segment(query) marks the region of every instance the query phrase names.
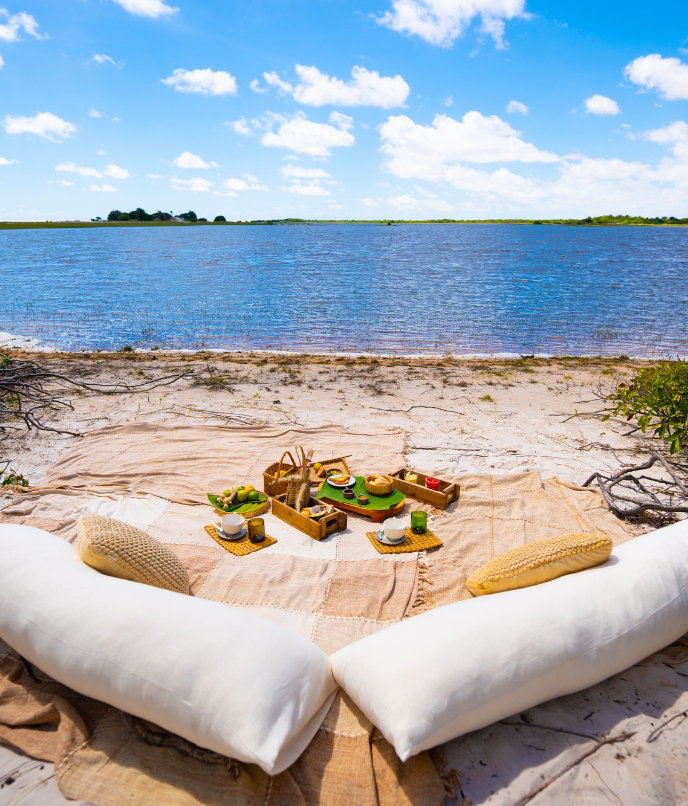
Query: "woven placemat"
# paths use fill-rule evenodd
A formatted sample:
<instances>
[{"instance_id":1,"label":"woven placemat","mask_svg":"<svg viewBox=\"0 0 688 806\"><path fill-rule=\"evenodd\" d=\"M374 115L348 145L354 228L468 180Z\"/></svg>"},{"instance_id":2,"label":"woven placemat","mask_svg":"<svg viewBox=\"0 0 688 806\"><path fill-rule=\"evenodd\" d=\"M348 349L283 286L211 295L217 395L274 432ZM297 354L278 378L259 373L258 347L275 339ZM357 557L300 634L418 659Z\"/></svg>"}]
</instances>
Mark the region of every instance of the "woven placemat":
<instances>
[{"instance_id":1,"label":"woven placemat","mask_svg":"<svg viewBox=\"0 0 688 806\"><path fill-rule=\"evenodd\" d=\"M405 540L395 545L390 545L384 544L377 540L376 536L376 532L366 532L370 541L379 553L408 553L437 548L443 545L442 541L432 532L429 529L425 534L419 535L414 534L410 528L407 528Z\"/></svg>"},{"instance_id":2,"label":"woven placemat","mask_svg":"<svg viewBox=\"0 0 688 806\"><path fill-rule=\"evenodd\" d=\"M205 530L220 546L236 556L243 556L260 550L279 541L266 534L264 542L253 544L248 538L248 532L241 540L228 540L218 537L215 525L207 525Z\"/></svg>"}]
</instances>

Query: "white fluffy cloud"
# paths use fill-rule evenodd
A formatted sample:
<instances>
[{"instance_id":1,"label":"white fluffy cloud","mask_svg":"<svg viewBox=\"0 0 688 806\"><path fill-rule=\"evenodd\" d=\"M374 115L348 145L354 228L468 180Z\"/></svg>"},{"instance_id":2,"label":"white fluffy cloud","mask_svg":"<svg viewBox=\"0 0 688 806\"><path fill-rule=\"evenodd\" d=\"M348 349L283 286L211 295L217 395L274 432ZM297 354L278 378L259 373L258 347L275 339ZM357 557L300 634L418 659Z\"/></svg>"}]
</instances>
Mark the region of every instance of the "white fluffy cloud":
<instances>
[{"instance_id":1,"label":"white fluffy cloud","mask_svg":"<svg viewBox=\"0 0 688 806\"><path fill-rule=\"evenodd\" d=\"M303 179L318 180L327 178L331 178L332 175L320 168L307 168L295 165L285 165L280 170L280 174L284 177L289 177Z\"/></svg>"},{"instance_id":2,"label":"white fluffy cloud","mask_svg":"<svg viewBox=\"0 0 688 806\"><path fill-rule=\"evenodd\" d=\"M287 148L297 152L316 157L325 157L331 155L331 149L337 147L347 147L353 145L355 138L348 130L352 124L352 119L340 113L332 112L329 119L334 125L309 121L303 113L298 113L290 119L283 119L277 131L266 131L261 140L262 144L269 147Z\"/></svg>"},{"instance_id":3,"label":"white fluffy cloud","mask_svg":"<svg viewBox=\"0 0 688 806\"><path fill-rule=\"evenodd\" d=\"M65 163L61 163L56 166L55 170L65 172L78 174L82 176L101 177L103 176L102 172L94 168L89 167L79 166L72 162Z\"/></svg>"},{"instance_id":4,"label":"white fluffy cloud","mask_svg":"<svg viewBox=\"0 0 688 806\"><path fill-rule=\"evenodd\" d=\"M103 115L103 113L96 110L95 108L91 107L88 112L89 116L93 118L101 118Z\"/></svg>"},{"instance_id":5,"label":"white fluffy cloud","mask_svg":"<svg viewBox=\"0 0 688 806\"><path fill-rule=\"evenodd\" d=\"M637 58L625 67L624 76L634 83L647 89L655 89L665 100L688 100L688 65L674 57L664 58L659 54L652 54Z\"/></svg>"},{"instance_id":6,"label":"white fluffy cloud","mask_svg":"<svg viewBox=\"0 0 688 806\"><path fill-rule=\"evenodd\" d=\"M347 82L320 72L316 66L296 65L295 69L300 81L294 88L293 96L296 101L305 105L316 106L330 105L347 106L374 106L386 109L404 105L410 91L410 87L399 74L393 77L383 77L376 71L369 71L364 67L354 66L351 72L352 78Z\"/></svg>"},{"instance_id":7,"label":"white fluffy cloud","mask_svg":"<svg viewBox=\"0 0 688 806\"><path fill-rule=\"evenodd\" d=\"M378 202L371 198L363 198L361 200L364 205L368 207L379 207L379 206Z\"/></svg>"},{"instance_id":8,"label":"white fluffy cloud","mask_svg":"<svg viewBox=\"0 0 688 806\"><path fill-rule=\"evenodd\" d=\"M22 30L26 33L38 39L45 38L38 33L38 24L33 16L25 12L20 12L15 14L11 14L4 8L0 8L0 41L6 43L10 43L18 41Z\"/></svg>"},{"instance_id":9,"label":"white fluffy cloud","mask_svg":"<svg viewBox=\"0 0 688 806\"><path fill-rule=\"evenodd\" d=\"M282 80L276 72L272 71L273 72L265 72L263 75L266 82L269 86L275 88L284 93L291 94L293 91L293 87L289 82ZM257 79L249 85L254 92L263 92L267 89L259 89Z\"/></svg>"},{"instance_id":10,"label":"white fluffy cloud","mask_svg":"<svg viewBox=\"0 0 688 806\"><path fill-rule=\"evenodd\" d=\"M586 99L585 104L587 113L599 116L616 115L620 113L619 105L613 99L599 94L596 94Z\"/></svg>"},{"instance_id":11,"label":"white fluffy cloud","mask_svg":"<svg viewBox=\"0 0 688 806\"><path fill-rule=\"evenodd\" d=\"M232 129L235 133L240 134L245 136L249 136L252 132L252 130L247 121L244 117L243 117L235 121L226 121L225 125Z\"/></svg>"},{"instance_id":12,"label":"white fluffy cloud","mask_svg":"<svg viewBox=\"0 0 688 806\"><path fill-rule=\"evenodd\" d=\"M515 100L511 100L508 104L505 111L509 114L520 114L524 116L528 114L529 110L528 106L520 102Z\"/></svg>"},{"instance_id":13,"label":"white fluffy cloud","mask_svg":"<svg viewBox=\"0 0 688 806\"><path fill-rule=\"evenodd\" d=\"M374 106L385 108L403 106L410 92L409 86L399 74L393 77L383 77L376 71L371 71L363 67L355 66L351 71L352 78L348 81L324 74L316 67L297 64L295 70L299 82L295 85L280 78L276 72L265 72L263 76L268 86L261 89L258 79L254 79L249 85L254 92L266 92L269 87L278 89L279 93L292 95L297 102L311 106L337 105L342 106Z\"/></svg>"},{"instance_id":14,"label":"white fluffy cloud","mask_svg":"<svg viewBox=\"0 0 688 806\"><path fill-rule=\"evenodd\" d=\"M411 35L417 35L433 45L448 47L457 38L463 34L476 16L481 18L481 33L492 37L498 49L504 47L504 22L520 16L525 16L525 0L393 0L389 11L376 20L381 24L393 30Z\"/></svg>"},{"instance_id":15,"label":"white fluffy cloud","mask_svg":"<svg viewBox=\"0 0 688 806\"><path fill-rule=\"evenodd\" d=\"M106 54L95 54L92 60L99 64L109 63L116 67L119 67L123 66L123 62L119 66L113 58Z\"/></svg>"},{"instance_id":16,"label":"white fluffy cloud","mask_svg":"<svg viewBox=\"0 0 688 806\"><path fill-rule=\"evenodd\" d=\"M143 16L151 18L155 18L173 15L179 11L178 8L169 6L162 0L115 0L113 1L130 13L139 16Z\"/></svg>"},{"instance_id":17,"label":"white fluffy cloud","mask_svg":"<svg viewBox=\"0 0 688 806\"><path fill-rule=\"evenodd\" d=\"M304 184L296 182L288 188L288 192L306 196L329 196L330 192L321 186L316 184Z\"/></svg>"},{"instance_id":18,"label":"white fluffy cloud","mask_svg":"<svg viewBox=\"0 0 688 806\"><path fill-rule=\"evenodd\" d=\"M114 179L123 179L129 177L129 171L114 164L108 164L104 170L103 174L110 177Z\"/></svg>"},{"instance_id":19,"label":"white fluffy cloud","mask_svg":"<svg viewBox=\"0 0 688 806\"><path fill-rule=\"evenodd\" d=\"M184 180L174 177L171 180L174 189L181 190L188 190L194 192L207 192L214 183L203 178L197 177L188 180Z\"/></svg>"},{"instance_id":20,"label":"white fluffy cloud","mask_svg":"<svg viewBox=\"0 0 688 806\"><path fill-rule=\"evenodd\" d=\"M212 167L218 167L217 164L212 162L208 163L204 161L201 157L186 150L172 161L177 167L187 169L208 169Z\"/></svg>"},{"instance_id":21,"label":"white fluffy cloud","mask_svg":"<svg viewBox=\"0 0 688 806\"><path fill-rule=\"evenodd\" d=\"M55 142L71 137L78 129L74 124L68 122L49 112L42 112L31 117L7 115L3 121L3 127L8 134L33 134L45 139Z\"/></svg>"},{"instance_id":22,"label":"white fluffy cloud","mask_svg":"<svg viewBox=\"0 0 688 806\"><path fill-rule=\"evenodd\" d=\"M109 164L103 171L94 168L82 166L77 166L74 162L59 163L54 170L62 172L75 173L84 176L89 176L99 178L105 175L115 179L123 179L129 177L129 172L125 169L113 164Z\"/></svg>"},{"instance_id":23,"label":"white fluffy cloud","mask_svg":"<svg viewBox=\"0 0 688 806\"><path fill-rule=\"evenodd\" d=\"M58 180L60 185L66 187L72 186L75 184L74 183L67 180L60 179L62 180Z\"/></svg>"},{"instance_id":24,"label":"white fluffy cloud","mask_svg":"<svg viewBox=\"0 0 688 806\"><path fill-rule=\"evenodd\" d=\"M165 179L164 175L154 174L148 174L148 178L155 180Z\"/></svg>"},{"instance_id":25,"label":"white fluffy cloud","mask_svg":"<svg viewBox=\"0 0 688 806\"><path fill-rule=\"evenodd\" d=\"M8 160L8 159L4 157L0 157L0 166L4 166L8 165L15 164L19 161L15 159L12 159Z\"/></svg>"},{"instance_id":26,"label":"white fluffy cloud","mask_svg":"<svg viewBox=\"0 0 688 806\"><path fill-rule=\"evenodd\" d=\"M89 191L98 192L116 192L117 190L116 188L108 184L96 185L98 184L94 184L89 187Z\"/></svg>"},{"instance_id":27,"label":"white fluffy cloud","mask_svg":"<svg viewBox=\"0 0 688 806\"><path fill-rule=\"evenodd\" d=\"M499 147L499 138L483 137L481 146L488 150L484 155L461 133L454 136L439 136L443 126L422 127L405 118L390 117L380 129L386 168L400 178L436 182L463 191L471 216L479 209L483 215L503 215L510 209L516 217L550 215L560 217L598 215L610 210L632 209L640 214L656 215L658 210L685 210L688 199L688 123L680 121L643 133L642 138L668 148L669 154L661 158L656 167L637 161L569 156L562 159L534 147L502 131L506 141ZM422 215L450 212L451 202L433 197L417 185L415 193L402 192L386 201L393 206ZM555 162L555 174L548 176L525 176L503 167L491 171L465 164L471 162L488 162L499 153L504 161L534 161ZM445 135L455 130L450 126Z\"/></svg>"},{"instance_id":28,"label":"white fluffy cloud","mask_svg":"<svg viewBox=\"0 0 688 806\"><path fill-rule=\"evenodd\" d=\"M229 73L225 71L214 71L209 68L190 70L179 68L174 71L172 76L160 80L166 85L173 86L176 91L188 93L198 93L206 95L236 95L237 91L236 79Z\"/></svg>"},{"instance_id":29,"label":"white fluffy cloud","mask_svg":"<svg viewBox=\"0 0 688 806\"><path fill-rule=\"evenodd\" d=\"M433 180L448 178L448 172L457 176L466 170L458 163L467 162L479 163L500 162L555 162L560 159L557 155L541 150L519 138L519 132L497 116L484 116L475 110L465 114L461 122L443 114L436 115L431 126L418 125L407 116L391 116L380 128L383 153L387 156L385 167L397 176L423 178L424 173Z\"/></svg>"},{"instance_id":30,"label":"white fluffy cloud","mask_svg":"<svg viewBox=\"0 0 688 806\"><path fill-rule=\"evenodd\" d=\"M260 185L255 177L248 174L244 174L244 179L237 179L233 177L227 180L224 180L222 184L227 190L236 191L245 191L249 190L260 191L269 191L268 187L264 185Z\"/></svg>"}]
</instances>

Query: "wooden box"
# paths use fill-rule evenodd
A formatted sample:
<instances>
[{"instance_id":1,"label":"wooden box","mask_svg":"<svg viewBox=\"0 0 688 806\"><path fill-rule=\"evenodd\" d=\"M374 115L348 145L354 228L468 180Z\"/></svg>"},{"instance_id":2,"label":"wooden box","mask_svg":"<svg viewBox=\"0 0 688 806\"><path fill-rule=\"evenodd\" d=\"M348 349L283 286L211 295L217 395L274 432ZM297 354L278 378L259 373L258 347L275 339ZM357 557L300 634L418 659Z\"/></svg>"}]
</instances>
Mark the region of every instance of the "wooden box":
<instances>
[{"instance_id":1,"label":"wooden box","mask_svg":"<svg viewBox=\"0 0 688 806\"><path fill-rule=\"evenodd\" d=\"M391 474L394 488L407 496L431 505L438 509L445 510L454 500L458 501L460 496L460 484L439 479L439 491L429 489L424 485L428 476L409 468L402 468ZM404 480L406 472L416 473L418 477L418 483L410 483ZM435 475L430 478L437 478Z\"/></svg>"},{"instance_id":2,"label":"wooden box","mask_svg":"<svg viewBox=\"0 0 688 806\"><path fill-rule=\"evenodd\" d=\"M332 534L346 529L347 523L347 514L337 509L332 513L317 520L302 515L284 503L287 494L277 495L272 500L272 513L277 517L316 540L319 541ZM309 506L319 505L323 503L312 497L309 502Z\"/></svg>"}]
</instances>

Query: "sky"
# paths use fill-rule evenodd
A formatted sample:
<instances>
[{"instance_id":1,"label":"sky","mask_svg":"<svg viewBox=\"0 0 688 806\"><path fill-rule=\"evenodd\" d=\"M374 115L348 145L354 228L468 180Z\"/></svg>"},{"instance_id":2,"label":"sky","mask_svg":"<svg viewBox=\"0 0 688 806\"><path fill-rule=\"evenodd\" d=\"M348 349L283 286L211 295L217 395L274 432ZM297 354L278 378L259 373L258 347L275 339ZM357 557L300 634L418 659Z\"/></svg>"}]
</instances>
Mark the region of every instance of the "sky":
<instances>
[{"instance_id":1,"label":"sky","mask_svg":"<svg viewBox=\"0 0 688 806\"><path fill-rule=\"evenodd\" d=\"M140 207L238 220L291 217L329 219L538 218L617 214L688 216L688 2L650 9L645 2L500 0L303 0L13 0L0 10L0 220L83 220Z\"/></svg>"}]
</instances>

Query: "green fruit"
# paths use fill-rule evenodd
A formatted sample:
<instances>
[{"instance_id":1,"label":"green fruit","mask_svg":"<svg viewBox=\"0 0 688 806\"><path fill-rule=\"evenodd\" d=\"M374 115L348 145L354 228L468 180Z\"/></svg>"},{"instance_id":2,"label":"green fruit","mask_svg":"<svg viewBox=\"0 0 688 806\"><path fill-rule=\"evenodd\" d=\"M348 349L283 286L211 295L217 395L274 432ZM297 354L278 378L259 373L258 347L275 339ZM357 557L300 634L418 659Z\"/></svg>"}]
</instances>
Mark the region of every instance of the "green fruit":
<instances>
[{"instance_id":1,"label":"green fruit","mask_svg":"<svg viewBox=\"0 0 688 806\"><path fill-rule=\"evenodd\" d=\"M228 496L231 494L232 490L230 489L223 491L223 496Z\"/></svg>"},{"instance_id":2,"label":"green fruit","mask_svg":"<svg viewBox=\"0 0 688 806\"><path fill-rule=\"evenodd\" d=\"M244 487L242 486L238 486L234 489L236 489L238 493L239 492L244 490Z\"/></svg>"},{"instance_id":3,"label":"green fruit","mask_svg":"<svg viewBox=\"0 0 688 806\"><path fill-rule=\"evenodd\" d=\"M244 503L247 499L249 494L242 490L241 490L237 492L236 500L237 499L239 503Z\"/></svg>"},{"instance_id":4,"label":"green fruit","mask_svg":"<svg viewBox=\"0 0 688 806\"><path fill-rule=\"evenodd\" d=\"M257 502L260 500L260 496L258 492L257 491L253 491L248 494L248 500L252 502Z\"/></svg>"}]
</instances>

